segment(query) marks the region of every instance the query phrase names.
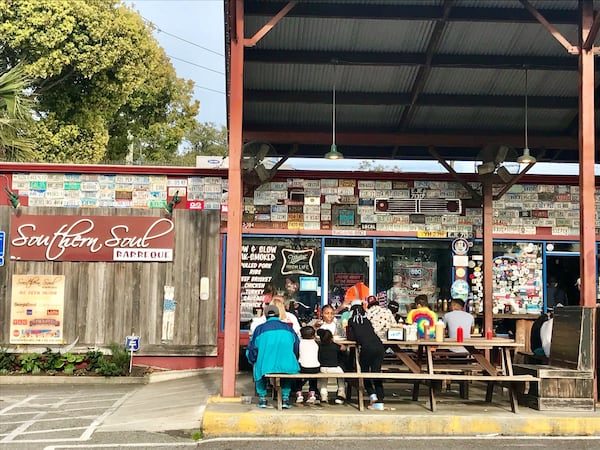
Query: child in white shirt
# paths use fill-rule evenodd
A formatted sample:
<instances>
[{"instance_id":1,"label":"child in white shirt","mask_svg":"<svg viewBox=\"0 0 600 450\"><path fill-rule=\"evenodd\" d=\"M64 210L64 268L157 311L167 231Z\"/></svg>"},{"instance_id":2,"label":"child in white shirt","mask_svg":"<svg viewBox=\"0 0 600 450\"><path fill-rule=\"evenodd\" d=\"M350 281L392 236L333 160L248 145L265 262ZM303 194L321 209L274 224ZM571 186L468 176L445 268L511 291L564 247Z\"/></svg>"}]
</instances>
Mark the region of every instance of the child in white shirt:
<instances>
[{"instance_id":1,"label":"child in white shirt","mask_svg":"<svg viewBox=\"0 0 600 450\"><path fill-rule=\"evenodd\" d=\"M319 346L315 339L315 331L313 327L309 326L305 326L300 329L301 338L299 348L299 356L298 360L300 365L300 373L319 373L320 369L320 365L318 356L319 350ZM317 382L316 378L309 379L309 390L307 399L307 403L312 404L316 403ZM302 392L302 389L306 380L298 380L296 387L297 394L296 403L303 403L305 398Z\"/></svg>"}]
</instances>

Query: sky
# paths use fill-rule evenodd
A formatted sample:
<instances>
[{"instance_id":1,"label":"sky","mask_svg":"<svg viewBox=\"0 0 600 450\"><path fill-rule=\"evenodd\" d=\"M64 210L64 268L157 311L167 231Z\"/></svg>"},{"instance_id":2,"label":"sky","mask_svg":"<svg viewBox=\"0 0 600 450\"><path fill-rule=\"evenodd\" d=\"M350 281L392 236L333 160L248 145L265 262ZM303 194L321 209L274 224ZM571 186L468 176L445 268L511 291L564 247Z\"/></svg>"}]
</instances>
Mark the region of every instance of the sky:
<instances>
[{"instance_id":1,"label":"sky","mask_svg":"<svg viewBox=\"0 0 600 450\"><path fill-rule=\"evenodd\" d=\"M126 0L124 3L130 6L146 20L152 23L155 29L154 36L170 58L178 77L195 81L195 98L200 101L199 121L213 123L219 126L226 125L226 114L225 73L223 0Z\"/></svg>"},{"instance_id":2,"label":"sky","mask_svg":"<svg viewBox=\"0 0 600 450\"><path fill-rule=\"evenodd\" d=\"M179 77L195 81L195 98L200 101L199 121L213 123L218 126L226 124L226 99L223 0L124 0L125 3L131 6L147 21L152 23L155 29L154 35L169 57ZM344 160L332 161L321 159L291 158L285 167L306 170L356 170L361 162L356 160ZM436 161L378 161L372 165L385 166L387 171L445 173L447 171ZM529 173L534 174L552 174L579 175L579 164L559 164L537 163ZM460 173L472 173L477 169L474 162L457 162L454 169ZM517 164L506 168L514 174L520 170ZM600 165L596 164L595 173L600 176Z\"/></svg>"}]
</instances>

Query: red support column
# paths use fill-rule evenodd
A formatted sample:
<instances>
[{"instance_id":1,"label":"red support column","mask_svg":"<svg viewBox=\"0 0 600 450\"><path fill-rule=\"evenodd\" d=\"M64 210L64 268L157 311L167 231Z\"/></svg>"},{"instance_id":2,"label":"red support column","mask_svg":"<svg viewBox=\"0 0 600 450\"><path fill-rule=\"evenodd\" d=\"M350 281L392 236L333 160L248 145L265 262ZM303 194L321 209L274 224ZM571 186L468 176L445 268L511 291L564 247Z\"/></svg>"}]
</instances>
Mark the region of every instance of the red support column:
<instances>
[{"instance_id":1,"label":"red support column","mask_svg":"<svg viewBox=\"0 0 600 450\"><path fill-rule=\"evenodd\" d=\"M493 200L492 181L490 177L482 178L483 208L483 266L484 298L483 308L484 316L484 326L483 335L485 336L488 331L493 329L493 272L492 268L493 256Z\"/></svg>"},{"instance_id":2,"label":"red support column","mask_svg":"<svg viewBox=\"0 0 600 450\"><path fill-rule=\"evenodd\" d=\"M579 150L580 176L579 180L580 198L580 275L581 279L580 298L580 305L596 309L596 254L595 231L595 194L594 173L595 151L594 86L594 49L593 45L587 51L584 47L592 28L594 20L593 5L592 0L580 0L579 4L581 15L579 69ZM598 401L597 372L594 381L594 399ZM598 331L595 327L596 321L594 316L592 327L593 341L596 342L595 336ZM600 363L595 358L595 368ZM597 354L596 348L593 354Z\"/></svg>"},{"instance_id":3,"label":"red support column","mask_svg":"<svg viewBox=\"0 0 600 450\"><path fill-rule=\"evenodd\" d=\"M595 208L595 177L594 173L595 155L594 88L594 61L593 48L585 51L582 47L579 58L579 150L580 176L579 180L580 198L580 273L581 279L580 302L582 306L596 307L596 277ZM585 42L590 31L593 21L592 0L580 0L581 16L581 32L580 41L581 45Z\"/></svg>"},{"instance_id":4,"label":"red support column","mask_svg":"<svg viewBox=\"0 0 600 450\"><path fill-rule=\"evenodd\" d=\"M242 186L241 164L242 154L243 61L244 53L243 37L244 29L243 0L237 0L231 3L233 9L230 13L230 30L231 34L230 55L231 60L230 66L229 137L229 159L228 180L229 186L228 205L227 240L225 276L226 280L225 299L224 335L222 388L222 397L235 397L235 389L236 375L238 368L239 350L241 254L242 212Z\"/></svg>"}]
</instances>

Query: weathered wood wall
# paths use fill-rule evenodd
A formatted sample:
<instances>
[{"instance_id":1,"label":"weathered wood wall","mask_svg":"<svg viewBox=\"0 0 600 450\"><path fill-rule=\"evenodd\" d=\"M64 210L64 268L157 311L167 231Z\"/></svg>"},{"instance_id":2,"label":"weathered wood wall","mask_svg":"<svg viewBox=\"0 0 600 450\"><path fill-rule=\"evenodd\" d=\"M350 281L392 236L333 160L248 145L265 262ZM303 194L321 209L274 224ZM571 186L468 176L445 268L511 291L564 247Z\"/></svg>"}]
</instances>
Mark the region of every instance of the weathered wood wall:
<instances>
[{"instance_id":1,"label":"weathered wood wall","mask_svg":"<svg viewBox=\"0 0 600 450\"><path fill-rule=\"evenodd\" d=\"M50 274L65 275L64 323L64 340L69 343L79 338L78 346L104 347L112 342L123 343L133 329L140 338L140 355L162 355L213 356L217 354L220 252L220 211L198 211L175 209L173 217L175 224L174 262L55 262L11 261L9 250L10 219L18 212L7 206L0 206L0 230L6 231L6 253L4 266L0 266L0 347L17 347L9 344L11 296L11 280L13 274ZM87 209L36 207L26 207L24 213L35 215L46 215L50 221L53 215L108 216L124 215L159 216L164 212L157 210L101 208ZM176 306L173 341L167 343L161 342L164 289L165 285L174 286ZM200 300L200 277L209 277L209 300Z\"/></svg>"}]
</instances>

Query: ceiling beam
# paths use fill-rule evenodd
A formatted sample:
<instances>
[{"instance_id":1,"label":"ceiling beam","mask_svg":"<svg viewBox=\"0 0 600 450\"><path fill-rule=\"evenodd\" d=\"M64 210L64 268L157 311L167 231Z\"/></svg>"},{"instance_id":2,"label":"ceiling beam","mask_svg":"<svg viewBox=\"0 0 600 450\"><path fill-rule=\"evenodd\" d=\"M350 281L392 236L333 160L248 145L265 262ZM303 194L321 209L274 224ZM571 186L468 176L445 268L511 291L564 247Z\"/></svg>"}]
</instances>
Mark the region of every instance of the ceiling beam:
<instances>
[{"instance_id":1,"label":"ceiling beam","mask_svg":"<svg viewBox=\"0 0 600 450\"><path fill-rule=\"evenodd\" d=\"M522 108L523 102L523 96L474 95L421 94L415 102L416 106L469 107ZM245 103L278 103L301 104L316 104L331 105L331 92L317 91L285 91L263 90L246 90L244 93ZM411 100L411 95L407 93L399 93L395 94L382 92L336 92L336 105L407 105ZM578 97L540 96L528 96L528 103L530 107L538 109L578 109Z\"/></svg>"},{"instance_id":2,"label":"ceiling beam","mask_svg":"<svg viewBox=\"0 0 600 450\"><path fill-rule=\"evenodd\" d=\"M388 66L393 67L425 65L427 60L426 53L396 52L371 52L365 51L351 52L337 51L283 50L272 50L257 48L245 48L245 62L249 64L254 62L280 64L330 65L335 61L337 65L348 66ZM511 69L522 70L525 65L531 70L545 70L578 71L578 59L572 56L556 57L517 55L498 55L436 54L431 57L430 65L434 68L503 69Z\"/></svg>"},{"instance_id":3,"label":"ceiling beam","mask_svg":"<svg viewBox=\"0 0 600 450\"><path fill-rule=\"evenodd\" d=\"M466 132L462 134L399 133L355 132L336 132L336 141L339 145L390 146L398 145L405 146L461 147L482 147L491 143L501 143L505 145L520 148L523 144L523 135L475 135L471 132ZM243 132L244 141L253 141L268 142L272 144L330 145L331 141L331 131L302 131L256 130L245 128ZM529 146L533 149L537 148L574 150L578 149L578 137L562 136L533 136L529 135Z\"/></svg>"},{"instance_id":4,"label":"ceiling beam","mask_svg":"<svg viewBox=\"0 0 600 450\"><path fill-rule=\"evenodd\" d=\"M403 109L398 125L398 130L403 131L409 126L416 111L417 101L420 95L423 91L429 79L432 67L431 62L433 57L437 52L441 43L442 36L447 24L448 17L452 9L453 4L453 0L445 0L443 4L442 17L436 20L432 32L431 32L425 53L425 64L420 66L413 80L412 86L410 90L410 101L407 106Z\"/></svg>"},{"instance_id":5,"label":"ceiling beam","mask_svg":"<svg viewBox=\"0 0 600 450\"><path fill-rule=\"evenodd\" d=\"M443 15L443 7L427 5L398 5L334 3L320 2L301 2L286 17L292 17L360 20L364 19L379 20L422 20L426 21L440 19ZM450 21L494 22L527 23L537 23L537 20L522 8L466 7L455 7L449 17ZM286 1L279 2L250 2L245 5L245 16L273 16L286 5ZM564 24L577 25L578 21L577 10L549 10L539 9L540 13L548 20L556 24Z\"/></svg>"}]
</instances>

